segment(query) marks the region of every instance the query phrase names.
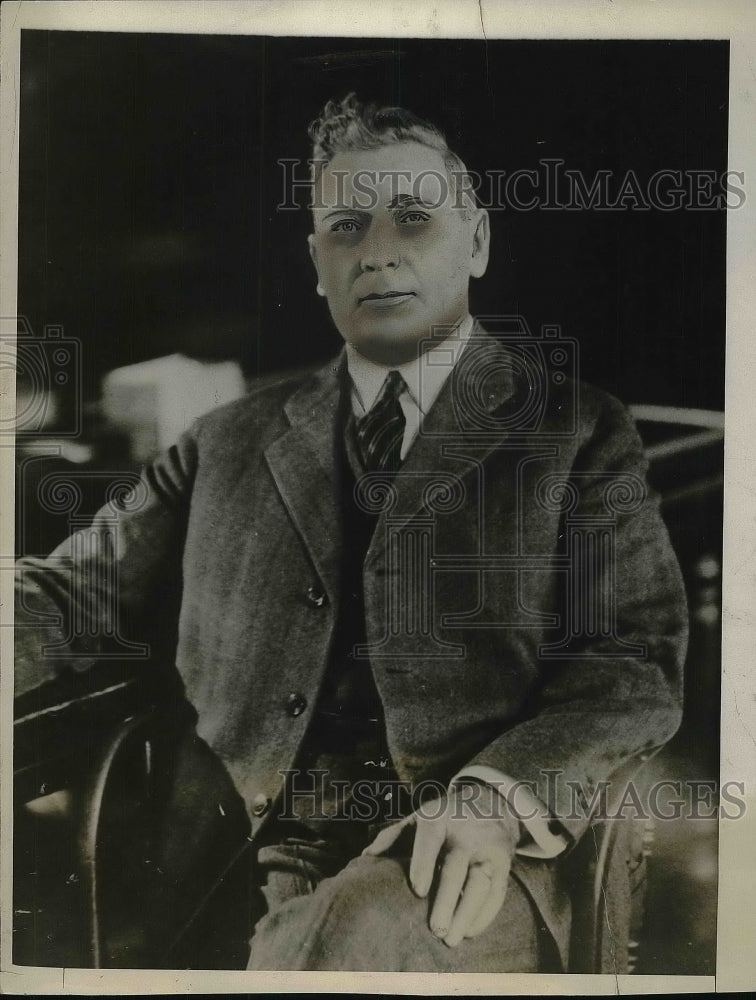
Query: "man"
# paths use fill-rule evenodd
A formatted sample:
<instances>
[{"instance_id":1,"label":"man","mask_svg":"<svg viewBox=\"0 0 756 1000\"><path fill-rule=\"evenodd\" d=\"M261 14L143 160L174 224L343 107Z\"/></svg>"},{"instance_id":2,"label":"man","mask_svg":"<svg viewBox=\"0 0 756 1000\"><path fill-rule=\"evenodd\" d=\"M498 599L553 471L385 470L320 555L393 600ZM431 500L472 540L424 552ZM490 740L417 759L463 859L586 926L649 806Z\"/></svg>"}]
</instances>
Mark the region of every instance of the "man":
<instances>
[{"instance_id":1,"label":"man","mask_svg":"<svg viewBox=\"0 0 756 1000\"><path fill-rule=\"evenodd\" d=\"M89 640L51 627L18 630L18 691L50 677L57 663L40 656L40 644L68 641L79 669L103 651L93 636L113 599L113 587L103 586L103 561L115 561L119 618L142 640L172 624L155 609L170 608L181 566L176 664L202 740L222 763L248 813L265 910L255 925L248 968L426 971L530 971L565 966L570 912L557 859L583 834L588 818L575 812L574 787L591 792L638 751L667 741L679 723L686 615L679 574L655 501L646 496L642 448L628 415L613 398L547 370L531 347L489 335L468 313L468 284L487 270L489 218L473 201L462 165L437 129L401 109L364 108L352 97L329 103L313 128L313 232L308 240L318 286L346 346L340 358L319 372L267 381L245 399L199 420L143 477L143 494L119 515L114 537L106 514L48 561L24 561L21 622L67 604L69 593L88 593Z\"/></svg>"}]
</instances>

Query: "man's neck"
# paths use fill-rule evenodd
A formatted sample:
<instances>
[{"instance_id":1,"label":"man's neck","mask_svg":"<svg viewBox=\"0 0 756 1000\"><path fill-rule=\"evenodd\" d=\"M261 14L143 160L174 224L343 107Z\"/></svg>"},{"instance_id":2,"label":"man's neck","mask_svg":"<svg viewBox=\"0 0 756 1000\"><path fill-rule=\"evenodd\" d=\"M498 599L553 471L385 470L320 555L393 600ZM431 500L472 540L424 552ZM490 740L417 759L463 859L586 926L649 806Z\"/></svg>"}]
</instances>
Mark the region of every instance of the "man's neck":
<instances>
[{"instance_id":1,"label":"man's neck","mask_svg":"<svg viewBox=\"0 0 756 1000\"><path fill-rule=\"evenodd\" d=\"M404 352L392 355L391 351L384 355L374 356L365 353L354 345L346 343L347 357L357 357L372 365L380 367L387 371L397 370L420 361L424 355L436 350L450 339L464 339L468 337L474 323L472 316L467 312L455 323L447 327L440 327L433 330L431 336L415 342L413 350L411 346ZM401 338L396 339L401 343Z\"/></svg>"},{"instance_id":2,"label":"man's neck","mask_svg":"<svg viewBox=\"0 0 756 1000\"><path fill-rule=\"evenodd\" d=\"M376 362L364 357L350 344L346 345L347 363L357 401L366 412L371 408L389 370L397 370L402 374L409 392L422 412L426 414L459 358L472 332L474 325L473 317L468 313L445 337L438 340L431 349L403 363L391 365Z\"/></svg>"}]
</instances>

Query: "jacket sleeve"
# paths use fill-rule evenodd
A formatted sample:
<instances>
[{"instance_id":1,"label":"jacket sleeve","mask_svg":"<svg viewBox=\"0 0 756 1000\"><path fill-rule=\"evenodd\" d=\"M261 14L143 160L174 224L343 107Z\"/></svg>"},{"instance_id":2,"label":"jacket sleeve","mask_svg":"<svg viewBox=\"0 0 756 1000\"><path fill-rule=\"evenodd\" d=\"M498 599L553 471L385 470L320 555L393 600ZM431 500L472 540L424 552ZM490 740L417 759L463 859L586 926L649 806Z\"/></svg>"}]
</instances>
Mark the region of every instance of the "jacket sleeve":
<instances>
[{"instance_id":1,"label":"jacket sleeve","mask_svg":"<svg viewBox=\"0 0 756 1000\"><path fill-rule=\"evenodd\" d=\"M687 642L687 609L681 575L659 508L659 500L645 485L647 464L635 425L624 407L611 397L603 397L590 433L579 448L562 498L572 505L563 527L569 544L568 518L573 527L611 524L611 542L606 542L602 559L594 556L572 572L562 610L575 621L595 609L594 624L607 612L614 625L610 635L595 626L575 635L558 659L539 656L540 681L526 719L491 742L470 764L495 768L529 785L572 837L578 838L587 825L586 806L604 781L637 754L668 741L679 726L682 712L682 674Z\"/></svg>"},{"instance_id":2,"label":"jacket sleeve","mask_svg":"<svg viewBox=\"0 0 756 1000\"><path fill-rule=\"evenodd\" d=\"M17 697L70 670L83 671L104 656L130 655L147 660L153 643L168 643L178 623L165 615L169 606L177 613L181 558L191 491L197 461L196 444L189 431L141 475L138 485L125 498L111 500L97 512L89 526L72 534L46 558L20 558L16 565L14 633L15 637L15 693Z\"/></svg>"}]
</instances>

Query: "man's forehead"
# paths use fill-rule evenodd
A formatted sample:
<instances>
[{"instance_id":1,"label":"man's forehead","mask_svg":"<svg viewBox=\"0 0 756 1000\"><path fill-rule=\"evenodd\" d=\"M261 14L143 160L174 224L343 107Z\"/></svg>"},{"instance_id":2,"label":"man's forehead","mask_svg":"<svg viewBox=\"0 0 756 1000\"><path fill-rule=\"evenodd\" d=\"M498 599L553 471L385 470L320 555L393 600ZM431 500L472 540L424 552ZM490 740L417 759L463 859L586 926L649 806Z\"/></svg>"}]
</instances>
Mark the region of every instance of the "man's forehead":
<instances>
[{"instance_id":1,"label":"man's forehead","mask_svg":"<svg viewBox=\"0 0 756 1000\"><path fill-rule=\"evenodd\" d=\"M439 207L452 199L451 185L442 154L417 142L394 144L369 150L353 150L337 153L324 168L314 191L313 206L316 213L340 208L389 209L413 203Z\"/></svg>"}]
</instances>

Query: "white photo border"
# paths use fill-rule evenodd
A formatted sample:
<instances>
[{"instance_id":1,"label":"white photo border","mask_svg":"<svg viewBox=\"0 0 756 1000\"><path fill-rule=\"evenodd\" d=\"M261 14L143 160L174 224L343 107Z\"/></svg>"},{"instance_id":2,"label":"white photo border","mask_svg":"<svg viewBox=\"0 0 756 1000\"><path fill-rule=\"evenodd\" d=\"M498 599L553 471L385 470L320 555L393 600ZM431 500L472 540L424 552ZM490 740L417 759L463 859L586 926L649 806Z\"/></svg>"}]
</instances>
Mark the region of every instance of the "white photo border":
<instances>
[{"instance_id":1,"label":"white photo border","mask_svg":"<svg viewBox=\"0 0 756 1000\"><path fill-rule=\"evenodd\" d=\"M672 0L663 3L640 0L469 0L421 0L410 5L394 0L365 4L363 0L294 0L271 2L125 0L21 3L8 0L2 5L0 122L2 139L0 155L0 316L16 315L20 33L22 28L137 32L450 38L503 38L730 39L729 169L745 172L746 203L727 218L726 416L723 611L721 780L745 783L746 814L737 822L721 822L717 970L716 977L648 976L525 976L338 973L263 973L32 969L12 965L10 905L11 874L10 829L12 809L12 629L0 628L0 709L2 728L2 852L1 856L2 920L0 991L10 994L133 994L223 992L348 992L412 994L577 994L738 991L756 987L756 698L752 681L756 648L756 482L752 473L755 355L751 347L751 323L756 311L756 194L750 181L756 174L756 136L752 125L756 94L756 6L748 0ZM1 552L13 553L13 448L0 448L2 493ZM15 390L6 370L0 371L0 407L6 416L15 406ZM0 611L7 619L12 603L7 572L0 575Z\"/></svg>"}]
</instances>

